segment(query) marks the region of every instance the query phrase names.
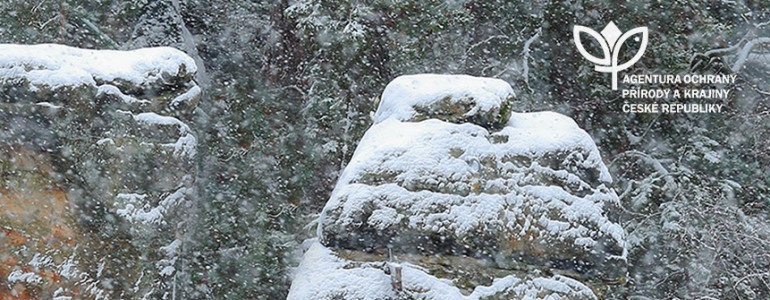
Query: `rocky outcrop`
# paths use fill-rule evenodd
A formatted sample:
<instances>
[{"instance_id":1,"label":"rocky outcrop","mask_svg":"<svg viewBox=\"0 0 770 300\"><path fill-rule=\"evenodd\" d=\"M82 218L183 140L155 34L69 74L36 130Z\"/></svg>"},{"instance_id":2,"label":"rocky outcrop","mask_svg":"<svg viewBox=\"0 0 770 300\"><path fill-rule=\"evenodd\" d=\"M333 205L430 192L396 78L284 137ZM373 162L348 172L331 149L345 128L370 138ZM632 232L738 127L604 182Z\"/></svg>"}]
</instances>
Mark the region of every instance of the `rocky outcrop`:
<instances>
[{"instance_id":1,"label":"rocky outcrop","mask_svg":"<svg viewBox=\"0 0 770 300\"><path fill-rule=\"evenodd\" d=\"M28 214L22 209L3 209L0 224L7 232L0 237L3 253L12 253L13 264L0 265L0 278L7 279L16 293L27 293L39 298L77 296L75 291L93 296L119 295L123 298L164 290L162 286L174 273L177 225L169 220L176 214L182 213L193 183L196 136L188 122L202 92L192 78L197 69L193 60L178 50L167 48L150 48L131 51L89 50L56 45L0 45L0 154L3 162L0 180L1 205L8 207L36 207L40 213ZM131 290L137 280L154 280L157 284L144 290ZM14 245L2 243L14 234L24 237L25 242ZM63 239L64 245L49 243L51 239ZM151 241L152 247L143 247L146 241ZM57 235L53 228L63 228Z\"/></svg>"},{"instance_id":2,"label":"rocky outcrop","mask_svg":"<svg viewBox=\"0 0 770 300\"><path fill-rule=\"evenodd\" d=\"M510 86L501 80L451 75L413 75L396 78L384 92L372 127L366 132L318 220L318 240L310 244L292 286L289 299L536 299L551 295L569 299L599 299L608 282L622 282L625 274L625 245L623 228L607 218L607 209L618 203L617 195L609 186L611 178L592 139L568 117L551 112L529 113L511 113L509 107L514 95Z\"/></svg>"},{"instance_id":3,"label":"rocky outcrop","mask_svg":"<svg viewBox=\"0 0 770 300\"><path fill-rule=\"evenodd\" d=\"M498 128L505 126L511 111L511 103L514 97L512 89L507 83L501 80L460 75L449 76L433 74L399 76L387 86L382 95L380 104L374 117L375 124L388 119L393 119L405 122L415 122L430 119L436 119L454 123L474 123L485 127Z\"/></svg>"}]
</instances>

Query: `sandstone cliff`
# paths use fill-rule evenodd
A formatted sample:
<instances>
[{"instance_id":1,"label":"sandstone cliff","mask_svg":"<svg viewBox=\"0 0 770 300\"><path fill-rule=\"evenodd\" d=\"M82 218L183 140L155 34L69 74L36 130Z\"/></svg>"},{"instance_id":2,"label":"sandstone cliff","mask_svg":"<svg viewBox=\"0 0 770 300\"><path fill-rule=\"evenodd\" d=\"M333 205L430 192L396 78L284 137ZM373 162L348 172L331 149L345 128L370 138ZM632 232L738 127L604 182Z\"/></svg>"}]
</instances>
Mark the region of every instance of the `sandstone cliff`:
<instances>
[{"instance_id":1,"label":"sandstone cliff","mask_svg":"<svg viewBox=\"0 0 770 300\"><path fill-rule=\"evenodd\" d=\"M154 288L133 289L134 284L142 280L154 282L154 286L166 284L175 274L176 250L179 246L177 224L167 222L170 215L182 213L193 183L196 137L188 121L202 91L192 79L197 67L193 60L178 50L167 48L150 48L131 51L89 50L56 45L0 45L0 175L0 254L0 279L8 280L9 285L0 284L0 298L10 296L40 299L56 297L95 298L117 296L129 298L150 293ZM163 242L146 248L141 241L150 239Z\"/></svg>"},{"instance_id":2,"label":"sandstone cliff","mask_svg":"<svg viewBox=\"0 0 770 300\"><path fill-rule=\"evenodd\" d=\"M310 242L292 285L289 299L541 299L600 299L607 283L624 281L626 252L623 229L607 217L607 210L618 203L617 194L610 188L611 178L592 139L568 117L551 112L515 113L509 109L516 97L508 83L495 79L447 75L413 75L398 77L385 88L372 127L366 132L318 220L318 239Z\"/></svg>"}]
</instances>

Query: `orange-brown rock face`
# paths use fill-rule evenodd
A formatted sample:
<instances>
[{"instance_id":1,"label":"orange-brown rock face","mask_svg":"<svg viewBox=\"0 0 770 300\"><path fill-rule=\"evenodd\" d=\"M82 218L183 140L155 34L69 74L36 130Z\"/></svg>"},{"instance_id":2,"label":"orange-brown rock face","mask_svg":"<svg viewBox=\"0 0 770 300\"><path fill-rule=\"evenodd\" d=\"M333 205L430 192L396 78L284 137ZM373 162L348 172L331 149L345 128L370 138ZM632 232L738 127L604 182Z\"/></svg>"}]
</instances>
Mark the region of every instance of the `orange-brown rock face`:
<instances>
[{"instance_id":1,"label":"orange-brown rock face","mask_svg":"<svg viewBox=\"0 0 770 300\"><path fill-rule=\"evenodd\" d=\"M76 246L80 240L72 216L71 208L65 190L54 184L53 171L50 161L46 155L23 148L1 147L0 154L3 162L2 179L0 189L0 225L3 229L0 233L0 278L13 280L6 285L0 285L0 299L40 299L53 294L60 287L66 287L71 290L77 290L73 281L64 279L60 270L52 266L66 261L75 251ZM41 262L41 253L48 253L51 262ZM40 282L33 285L28 282ZM34 262L31 266L28 262Z\"/></svg>"}]
</instances>

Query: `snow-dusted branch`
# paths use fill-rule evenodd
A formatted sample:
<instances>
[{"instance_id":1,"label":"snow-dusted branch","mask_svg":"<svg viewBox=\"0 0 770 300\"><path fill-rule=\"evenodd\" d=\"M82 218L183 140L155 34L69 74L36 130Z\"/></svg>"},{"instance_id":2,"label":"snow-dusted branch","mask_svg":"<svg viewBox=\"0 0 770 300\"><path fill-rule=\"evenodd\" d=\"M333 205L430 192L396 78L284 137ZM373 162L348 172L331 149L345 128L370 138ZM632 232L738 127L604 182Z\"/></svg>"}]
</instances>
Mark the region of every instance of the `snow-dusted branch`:
<instances>
[{"instance_id":1,"label":"snow-dusted branch","mask_svg":"<svg viewBox=\"0 0 770 300\"><path fill-rule=\"evenodd\" d=\"M487 38L470 46L465 52L466 54L466 56L475 48L479 46L489 42L495 39L508 39L509 37L505 35L496 35Z\"/></svg>"},{"instance_id":2,"label":"snow-dusted branch","mask_svg":"<svg viewBox=\"0 0 770 300\"><path fill-rule=\"evenodd\" d=\"M522 76L526 84L529 85L528 75L529 71L528 60L530 57L531 45L538 40L542 32L542 28L538 28L536 31L536 34L531 37L525 42L522 53Z\"/></svg>"},{"instance_id":3,"label":"snow-dusted branch","mask_svg":"<svg viewBox=\"0 0 770 300\"><path fill-rule=\"evenodd\" d=\"M713 49L702 53L697 53L692 56L690 61L691 69L694 70L701 68L704 63L709 64L718 57L727 56L733 54L737 55L736 60L730 69L731 72L735 73L739 71L752 53L753 48L759 44L770 44L770 37L757 37L749 40L745 35L742 39L735 44L729 47Z\"/></svg>"},{"instance_id":4,"label":"snow-dusted branch","mask_svg":"<svg viewBox=\"0 0 770 300\"><path fill-rule=\"evenodd\" d=\"M749 41L744 45L739 53L736 61L731 68L732 72L738 72L745 63L754 46L758 44L766 43L770 43L770 37L760 37Z\"/></svg>"},{"instance_id":5,"label":"snow-dusted branch","mask_svg":"<svg viewBox=\"0 0 770 300\"><path fill-rule=\"evenodd\" d=\"M630 150L622 153L609 164L612 165L619 159L623 157L633 157L638 159L642 162L650 166L655 172L659 177L655 178L655 181L661 178L663 178L665 182L665 187L671 190L676 189L677 185L674 179L672 174L661 164L659 160L646 153L639 151L634 150Z\"/></svg>"},{"instance_id":6,"label":"snow-dusted branch","mask_svg":"<svg viewBox=\"0 0 770 300\"><path fill-rule=\"evenodd\" d=\"M662 175L667 175L669 174L668 170L664 167L662 165L659 161L648 154L640 151L633 150L629 150L622 153L609 164L612 165L615 161L620 158L629 156L638 158L652 167L658 173Z\"/></svg>"},{"instance_id":7,"label":"snow-dusted branch","mask_svg":"<svg viewBox=\"0 0 770 300\"><path fill-rule=\"evenodd\" d=\"M768 25L770 25L770 20L767 20L769 21L762 22L755 25L754 27L758 29Z\"/></svg>"}]
</instances>

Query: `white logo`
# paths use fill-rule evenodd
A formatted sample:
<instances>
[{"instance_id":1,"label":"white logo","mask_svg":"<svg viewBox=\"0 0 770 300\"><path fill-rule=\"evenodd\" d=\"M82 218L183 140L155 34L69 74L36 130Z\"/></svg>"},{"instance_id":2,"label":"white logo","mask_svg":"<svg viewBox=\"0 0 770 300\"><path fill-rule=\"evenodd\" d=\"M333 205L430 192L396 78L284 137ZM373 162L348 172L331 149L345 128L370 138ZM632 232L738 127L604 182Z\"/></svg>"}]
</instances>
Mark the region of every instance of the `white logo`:
<instances>
[{"instance_id":1,"label":"white logo","mask_svg":"<svg viewBox=\"0 0 770 300\"><path fill-rule=\"evenodd\" d=\"M628 68L639 60L645 52L648 41L648 31L647 27L637 27L623 34L614 23L610 22L601 32L601 34L587 27L575 25L573 30L574 40L578 50L585 58L596 65L595 70L599 72L605 72L612 73L612 89L617 91L617 73ZM641 44L638 51L632 59L618 66L618 58L621 47L629 37L639 33L642 33ZM602 58L595 57L586 51L581 41L580 36L581 31L586 33L598 41L601 46L603 54Z\"/></svg>"}]
</instances>

